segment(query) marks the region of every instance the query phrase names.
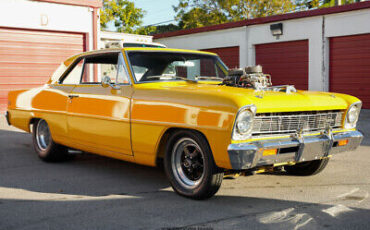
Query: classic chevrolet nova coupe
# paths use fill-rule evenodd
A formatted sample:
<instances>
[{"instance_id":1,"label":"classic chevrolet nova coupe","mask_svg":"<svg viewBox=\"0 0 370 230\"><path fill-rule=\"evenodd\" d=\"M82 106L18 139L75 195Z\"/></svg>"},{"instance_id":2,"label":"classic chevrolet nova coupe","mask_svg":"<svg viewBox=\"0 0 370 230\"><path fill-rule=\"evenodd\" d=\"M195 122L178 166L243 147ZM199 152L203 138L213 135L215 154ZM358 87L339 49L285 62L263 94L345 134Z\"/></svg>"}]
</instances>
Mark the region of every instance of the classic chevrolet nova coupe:
<instances>
[{"instance_id":1,"label":"classic chevrolet nova coupe","mask_svg":"<svg viewBox=\"0 0 370 230\"><path fill-rule=\"evenodd\" d=\"M10 124L33 134L34 149L43 161L61 161L70 158L69 149L75 149L150 166L163 162L166 174L173 188L178 194L195 199L205 199L214 195L218 190L225 175L243 174L278 169L292 175L313 175L323 170L333 154L353 150L361 144L362 134L355 129L361 107L360 100L352 96L335 93L300 91L291 86L272 86L270 76L263 73L260 66L236 70L228 70L217 55L205 52L159 48L125 48L88 52L74 56L63 62L50 79L44 86L28 90L17 90L9 93L7 119Z\"/></svg>"}]
</instances>

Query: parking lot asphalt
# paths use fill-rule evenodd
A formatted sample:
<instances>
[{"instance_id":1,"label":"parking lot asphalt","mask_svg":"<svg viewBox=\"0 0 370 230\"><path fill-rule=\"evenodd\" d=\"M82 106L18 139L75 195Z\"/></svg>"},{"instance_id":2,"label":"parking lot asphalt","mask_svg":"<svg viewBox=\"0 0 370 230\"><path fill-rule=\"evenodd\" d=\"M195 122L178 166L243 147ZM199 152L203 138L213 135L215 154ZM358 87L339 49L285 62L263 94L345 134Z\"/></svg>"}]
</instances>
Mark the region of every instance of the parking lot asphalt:
<instances>
[{"instance_id":1,"label":"parking lot asphalt","mask_svg":"<svg viewBox=\"0 0 370 230\"><path fill-rule=\"evenodd\" d=\"M369 229L370 223L370 110L363 110L358 128L366 134L363 143L356 151L344 153L334 156L321 174L309 177L288 176L283 173L261 174L224 181L220 190L214 198L204 201L195 201L178 196L174 193L161 169L142 166L88 154L77 155L74 160L62 163L45 163L39 160L32 148L31 135L6 125L4 117L0 117L0 229L163 229L172 228L197 229Z\"/></svg>"}]
</instances>

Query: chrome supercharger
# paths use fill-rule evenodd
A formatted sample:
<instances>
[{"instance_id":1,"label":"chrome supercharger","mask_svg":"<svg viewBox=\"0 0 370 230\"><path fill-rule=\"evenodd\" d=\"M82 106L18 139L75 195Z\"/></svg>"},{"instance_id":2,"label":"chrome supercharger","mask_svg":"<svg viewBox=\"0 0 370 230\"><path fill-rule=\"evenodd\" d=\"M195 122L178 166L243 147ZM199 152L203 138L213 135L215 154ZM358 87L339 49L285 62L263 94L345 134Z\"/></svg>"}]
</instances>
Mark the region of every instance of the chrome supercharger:
<instances>
[{"instance_id":1,"label":"chrome supercharger","mask_svg":"<svg viewBox=\"0 0 370 230\"><path fill-rule=\"evenodd\" d=\"M243 68L235 69L231 69L228 71L228 75L224 80L222 84L223 85L246 88L252 88L257 91L273 91L291 93L296 91L295 86L291 85L272 86L271 75L263 73L262 65L258 65L256 66L250 66Z\"/></svg>"}]
</instances>

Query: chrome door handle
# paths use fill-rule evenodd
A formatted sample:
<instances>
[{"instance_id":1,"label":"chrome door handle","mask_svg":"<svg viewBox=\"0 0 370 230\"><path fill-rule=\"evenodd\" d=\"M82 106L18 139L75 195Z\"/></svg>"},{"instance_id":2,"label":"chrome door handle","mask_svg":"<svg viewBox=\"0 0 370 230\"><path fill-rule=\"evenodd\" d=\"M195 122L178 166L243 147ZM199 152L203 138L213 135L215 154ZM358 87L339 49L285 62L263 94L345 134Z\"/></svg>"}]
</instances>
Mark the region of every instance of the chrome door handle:
<instances>
[{"instance_id":1,"label":"chrome door handle","mask_svg":"<svg viewBox=\"0 0 370 230\"><path fill-rule=\"evenodd\" d=\"M69 95L68 97L71 99L79 97L78 95Z\"/></svg>"}]
</instances>

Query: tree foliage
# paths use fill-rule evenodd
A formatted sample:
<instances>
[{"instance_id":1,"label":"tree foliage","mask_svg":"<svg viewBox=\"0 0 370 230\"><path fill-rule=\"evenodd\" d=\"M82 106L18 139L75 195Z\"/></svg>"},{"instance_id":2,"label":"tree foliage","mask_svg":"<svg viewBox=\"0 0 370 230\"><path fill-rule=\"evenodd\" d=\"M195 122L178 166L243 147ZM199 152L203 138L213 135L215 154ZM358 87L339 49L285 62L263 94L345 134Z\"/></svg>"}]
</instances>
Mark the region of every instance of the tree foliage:
<instances>
[{"instance_id":1,"label":"tree foliage","mask_svg":"<svg viewBox=\"0 0 370 230\"><path fill-rule=\"evenodd\" d=\"M172 24L163 25L159 25L154 27L152 32L150 33L154 34L157 34L169 32L180 30L182 28L178 25L177 25L170 23Z\"/></svg>"},{"instance_id":2,"label":"tree foliage","mask_svg":"<svg viewBox=\"0 0 370 230\"><path fill-rule=\"evenodd\" d=\"M354 3L359 1L353 0L323 0L321 6L319 6L323 8L326 7L331 7L336 6L340 1L341 5L342 5Z\"/></svg>"},{"instance_id":3,"label":"tree foliage","mask_svg":"<svg viewBox=\"0 0 370 230\"><path fill-rule=\"evenodd\" d=\"M133 2L126 0L104 0L103 7L100 12L100 23L102 27L106 29L108 23L113 21L116 28L118 32L135 33L142 32L142 33L146 32L145 29L140 29L140 31L135 31L141 26L143 17L146 12L143 9L137 8Z\"/></svg>"},{"instance_id":4,"label":"tree foliage","mask_svg":"<svg viewBox=\"0 0 370 230\"><path fill-rule=\"evenodd\" d=\"M312 9L324 7L333 6L335 0L257 0L179 0L179 4L173 7L176 13L176 19L179 23L179 26L184 29L189 28L193 28L224 23L229 22L268 16ZM342 4L347 4L357 1L355 0L342 0Z\"/></svg>"},{"instance_id":5,"label":"tree foliage","mask_svg":"<svg viewBox=\"0 0 370 230\"><path fill-rule=\"evenodd\" d=\"M107 29L107 24L113 22L119 32L143 34L154 34L174 31L182 29L193 28L249 19L306 10L334 6L339 1L343 4L347 4L356 2L356 0L179 0L178 5L172 7L176 14L175 18L179 25L172 24L155 26L142 26L142 20L146 12L142 9L136 7L133 0L103 0L103 7L100 12L100 22L103 29Z\"/></svg>"},{"instance_id":6,"label":"tree foliage","mask_svg":"<svg viewBox=\"0 0 370 230\"><path fill-rule=\"evenodd\" d=\"M296 8L296 4L289 0L246 0L180 0L179 4L173 7L176 13L176 20L178 20L181 27L186 28L192 28L229 22L273 15L277 14L281 14L292 11Z\"/></svg>"},{"instance_id":7,"label":"tree foliage","mask_svg":"<svg viewBox=\"0 0 370 230\"><path fill-rule=\"evenodd\" d=\"M296 0L295 3L295 7L296 5L295 11L302 11L311 9L315 9L321 7L323 3L324 0Z\"/></svg>"}]
</instances>

